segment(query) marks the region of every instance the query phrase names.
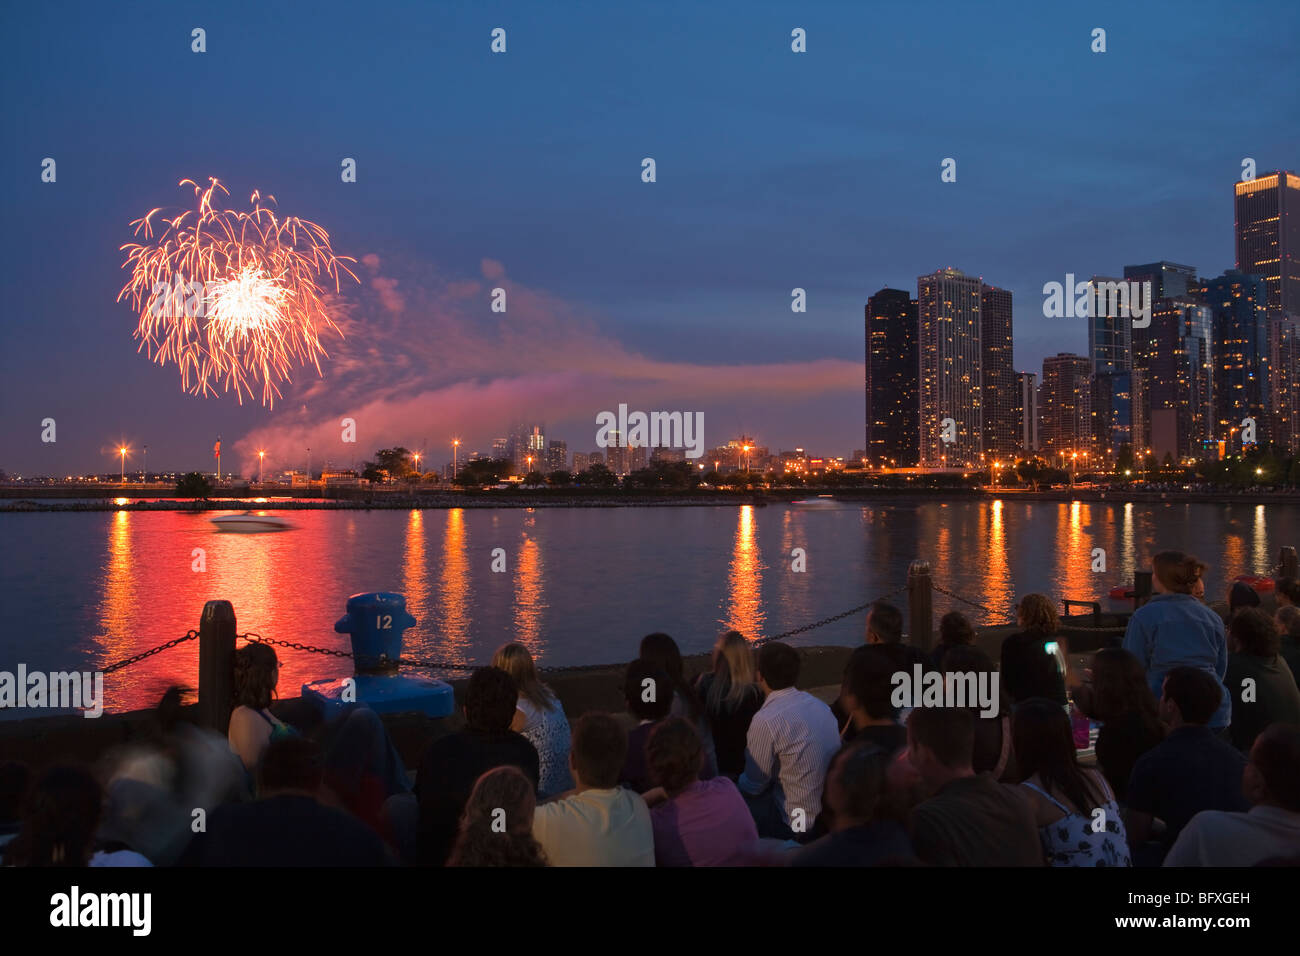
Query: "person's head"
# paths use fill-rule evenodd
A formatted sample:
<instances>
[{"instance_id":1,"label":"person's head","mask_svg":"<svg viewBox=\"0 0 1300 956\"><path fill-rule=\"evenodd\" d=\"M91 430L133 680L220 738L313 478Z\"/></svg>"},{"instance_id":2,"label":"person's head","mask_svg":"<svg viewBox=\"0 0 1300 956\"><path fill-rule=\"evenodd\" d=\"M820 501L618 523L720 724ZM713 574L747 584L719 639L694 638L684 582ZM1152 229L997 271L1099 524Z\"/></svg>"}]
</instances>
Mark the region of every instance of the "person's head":
<instances>
[{"instance_id":1,"label":"person's head","mask_svg":"<svg viewBox=\"0 0 1300 956\"><path fill-rule=\"evenodd\" d=\"M708 687L709 706L715 710L726 704L734 706L740 703L751 686L756 683L757 677L752 647L740 632L732 630L721 635L715 644L711 661L713 680Z\"/></svg>"},{"instance_id":2,"label":"person's head","mask_svg":"<svg viewBox=\"0 0 1300 956\"><path fill-rule=\"evenodd\" d=\"M876 601L870 607L865 624L866 642L871 643L897 644L903 641L903 616L901 611L893 605L883 601Z\"/></svg>"},{"instance_id":3,"label":"person's head","mask_svg":"<svg viewBox=\"0 0 1300 956\"><path fill-rule=\"evenodd\" d=\"M967 708L921 707L911 711L908 720L908 744L907 759L928 786L935 787L957 777L972 775L975 715Z\"/></svg>"},{"instance_id":4,"label":"person's head","mask_svg":"<svg viewBox=\"0 0 1300 956\"><path fill-rule=\"evenodd\" d=\"M1258 608L1245 608L1233 615L1228 624L1227 631L1229 651L1254 657L1267 658L1276 657L1280 650L1280 637L1273 619Z\"/></svg>"},{"instance_id":5,"label":"person's head","mask_svg":"<svg viewBox=\"0 0 1300 956\"><path fill-rule=\"evenodd\" d=\"M1300 813L1300 728L1293 724L1273 723L1263 730L1253 744L1248 762L1243 774L1243 793L1253 805L1276 806L1292 813Z\"/></svg>"},{"instance_id":6,"label":"person's head","mask_svg":"<svg viewBox=\"0 0 1300 956\"><path fill-rule=\"evenodd\" d=\"M466 686L464 696L464 711L468 728L472 730L490 733L503 733L509 730L517 707L517 688L509 674L495 667L480 667L473 672Z\"/></svg>"},{"instance_id":7,"label":"person's head","mask_svg":"<svg viewBox=\"0 0 1300 956\"><path fill-rule=\"evenodd\" d=\"M1230 612L1234 613L1241 609L1258 607L1262 601L1256 591L1244 582L1234 581L1230 586L1227 597L1227 602Z\"/></svg>"},{"instance_id":8,"label":"person's head","mask_svg":"<svg viewBox=\"0 0 1300 956\"><path fill-rule=\"evenodd\" d=\"M324 773L324 760L320 745L309 738L297 736L291 736L272 741L267 748L258 769L258 797L266 797L284 793L291 793L315 795L320 789Z\"/></svg>"},{"instance_id":9,"label":"person's head","mask_svg":"<svg viewBox=\"0 0 1300 956\"><path fill-rule=\"evenodd\" d=\"M685 678L683 660L677 643L668 634L657 632L644 636L640 646L640 657L666 672L674 691L682 696L693 717L698 718L702 709L697 696Z\"/></svg>"},{"instance_id":10,"label":"person's head","mask_svg":"<svg viewBox=\"0 0 1300 956\"><path fill-rule=\"evenodd\" d=\"M626 760L628 741L627 733L612 716L602 713L590 713L584 715L575 722L572 732L570 764L576 783L580 789L611 789L617 786Z\"/></svg>"},{"instance_id":11,"label":"person's head","mask_svg":"<svg viewBox=\"0 0 1300 956\"><path fill-rule=\"evenodd\" d=\"M666 671L650 661L639 659L630 663L625 673L624 696L628 712L641 721L660 721L670 713L673 700L673 687L670 677Z\"/></svg>"},{"instance_id":12,"label":"person's head","mask_svg":"<svg viewBox=\"0 0 1300 956\"><path fill-rule=\"evenodd\" d=\"M0 764L0 822L13 822L20 818L24 799L31 781L31 771L27 764L19 761L6 761Z\"/></svg>"},{"instance_id":13,"label":"person's head","mask_svg":"<svg viewBox=\"0 0 1300 956\"><path fill-rule=\"evenodd\" d=\"M965 615L957 611L947 612L941 619L939 627L940 643L946 645L974 645L977 637L974 627Z\"/></svg>"},{"instance_id":14,"label":"person's head","mask_svg":"<svg viewBox=\"0 0 1300 956\"><path fill-rule=\"evenodd\" d=\"M764 644L759 650L757 666L760 683L766 693L795 686L798 679L800 668L800 659L797 652L789 645L779 642Z\"/></svg>"},{"instance_id":15,"label":"person's head","mask_svg":"<svg viewBox=\"0 0 1300 956\"><path fill-rule=\"evenodd\" d=\"M39 777L26 802L19 832L4 850L6 864L18 866L86 866L92 854L96 832L102 812L102 790L94 776L84 768L72 766L56 766L47 770Z\"/></svg>"},{"instance_id":16,"label":"person's head","mask_svg":"<svg viewBox=\"0 0 1300 956\"><path fill-rule=\"evenodd\" d=\"M1152 559L1153 589L1156 593L1193 594L1198 580L1202 577L1208 566L1195 557L1179 551L1170 551L1156 553Z\"/></svg>"},{"instance_id":17,"label":"person's head","mask_svg":"<svg viewBox=\"0 0 1300 956\"><path fill-rule=\"evenodd\" d=\"M847 745L834 756L828 769L826 781L826 799L832 811L832 827L837 831L873 822L884 795L891 756L877 745L865 743Z\"/></svg>"},{"instance_id":18,"label":"person's head","mask_svg":"<svg viewBox=\"0 0 1300 956\"><path fill-rule=\"evenodd\" d=\"M551 709L555 702L554 694L540 681L533 658L525 645L517 642L512 642L504 645L495 652L491 665L509 674L513 681L519 694L534 704L545 709Z\"/></svg>"},{"instance_id":19,"label":"person's head","mask_svg":"<svg viewBox=\"0 0 1300 956\"><path fill-rule=\"evenodd\" d=\"M647 765L652 779L671 797L679 793L698 780L703 752L703 747L699 733L690 722L682 718L672 718L661 723L651 732L646 747Z\"/></svg>"},{"instance_id":20,"label":"person's head","mask_svg":"<svg viewBox=\"0 0 1300 956\"><path fill-rule=\"evenodd\" d=\"M973 645L952 645L944 648L939 658L937 669L945 675L975 675L976 681L980 680L980 675L987 675L988 687L997 686L997 716L1010 715L1012 703L1008 690L1003 685L997 663L983 650ZM979 706L972 704L973 709L980 711Z\"/></svg>"},{"instance_id":21,"label":"person's head","mask_svg":"<svg viewBox=\"0 0 1300 956\"><path fill-rule=\"evenodd\" d=\"M1300 606L1300 579L1292 577L1284 577L1276 580L1275 593L1275 598L1279 607L1291 607Z\"/></svg>"},{"instance_id":22,"label":"person's head","mask_svg":"<svg viewBox=\"0 0 1300 956\"><path fill-rule=\"evenodd\" d=\"M1096 652L1091 663L1093 694L1091 715L1104 722L1135 712L1155 718L1158 712L1157 703L1150 688L1142 662L1132 653L1121 648L1104 648Z\"/></svg>"},{"instance_id":23,"label":"person's head","mask_svg":"<svg viewBox=\"0 0 1300 956\"><path fill-rule=\"evenodd\" d=\"M867 644L856 647L851 654L844 670L841 688L841 702L859 727L868 721L891 720L897 713L891 702L893 689L892 676L901 669L899 657L893 653L890 645Z\"/></svg>"},{"instance_id":24,"label":"person's head","mask_svg":"<svg viewBox=\"0 0 1300 956\"><path fill-rule=\"evenodd\" d=\"M460 818L458 836L448 862L448 866L490 866L545 865L545 853L531 834L536 802L534 783L518 768L509 764L488 770L476 781Z\"/></svg>"},{"instance_id":25,"label":"person's head","mask_svg":"<svg viewBox=\"0 0 1300 956\"><path fill-rule=\"evenodd\" d=\"M1192 586L1191 594L1198 599L1204 599L1205 587L1204 579L1198 576Z\"/></svg>"},{"instance_id":26,"label":"person's head","mask_svg":"<svg viewBox=\"0 0 1300 956\"><path fill-rule=\"evenodd\" d=\"M1091 808L1082 773L1078 765L1070 718L1065 709L1057 702L1043 698L1030 698L1016 706L1012 718L1012 743L1020 773L1025 779L1037 775L1046 789L1064 793L1081 813L1087 814Z\"/></svg>"},{"instance_id":27,"label":"person's head","mask_svg":"<svg viewBox=\"0 0 1300 956\"><path fill-rule=\"evenodd\" d=\"M275 651L268 645L261 643L249 643L235 651L234 670L234 698L236 704L258 710L269 708L278 682L278 661Z\"/></svg>"},{"instance_id":28,"label":"person's head","mask_svg":"<svg viewBox=\"0 0 1300 956\"><path fill-rule=\"evenodd\" d=\"M1210 673L1199 668L1182 665L1168 669L1164 678L1160 703L1160 718L1173 729L1185 725L1205 726L1216 713L1222 701L1223 689L1218 679Z\"/></svg>"},{"instance_id":29,"label":"person's head","mask_svg":"<svg viewBox=\"0 0 1300 956\"><path fill-rule=\"evenodd\" d=\"M1047 596L1039 593L1031 593L1022 597L1017 606L1017 623L1023 630L1041 636L1048 636L1056 633L1059 628L1059 619L1052 602Z\"/></svg>"},{"instance_id":30,"label":"person's head","mask_svg":"<svg viewBox=\"0 0 1300 956\"><path fill-rule=\"evenodd\" d=\"M1275 623L1280 634L1290 636L1293 640L1300 639L1300 607L1293 605L1285 605L1278 608L1275 615Z\"/></svg>"}]
</instances>

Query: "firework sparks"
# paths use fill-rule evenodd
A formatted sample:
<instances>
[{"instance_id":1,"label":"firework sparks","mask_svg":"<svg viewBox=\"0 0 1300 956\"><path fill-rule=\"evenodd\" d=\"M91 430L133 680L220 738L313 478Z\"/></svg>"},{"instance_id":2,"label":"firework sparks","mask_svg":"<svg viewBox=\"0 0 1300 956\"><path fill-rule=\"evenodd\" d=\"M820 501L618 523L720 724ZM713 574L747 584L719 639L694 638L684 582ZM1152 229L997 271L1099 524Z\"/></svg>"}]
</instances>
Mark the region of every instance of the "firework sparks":
<instances>
[{"instance_id":1,"label":"firework sparks","mask_svg":"<svg viewBox=\"0 0 1300 956\"><path fill-rule=\"evenodd\" d=\"M213 177L206 188L186 179L179 184L193 186L198 207L167 220L157 208L131 224L140 241L122 246L131 275L117 299L128 299L140 314L134 337L140 340L139 349L160 364L175 363L180 370L182 388L193 395L215 394L219 388L234 393L240 403L260 390L263 404L272 405L295 368L310 364L320 374L320 358L328 356L319 338L329 332L343 335L325 308L328 280L337 294L343 274L357 280L347 264L356 260L335 255L325 230L314 223L294 217L279 219L255 191L248 211L217 209L213 202L215 192L230 193Z\"/></svg>"}]
</instances>

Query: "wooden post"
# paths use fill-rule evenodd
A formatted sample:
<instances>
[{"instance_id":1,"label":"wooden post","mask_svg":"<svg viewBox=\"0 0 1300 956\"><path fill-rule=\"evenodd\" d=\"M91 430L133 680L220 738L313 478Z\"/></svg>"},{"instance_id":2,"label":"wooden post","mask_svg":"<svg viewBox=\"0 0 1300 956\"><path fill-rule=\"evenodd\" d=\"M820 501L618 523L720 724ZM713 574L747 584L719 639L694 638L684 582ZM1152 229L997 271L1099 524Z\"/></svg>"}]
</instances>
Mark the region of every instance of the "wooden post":
<instances>
[{"instance_id":1,"label":"wooden post","mask_svg":"<svg viewBox=\"0 0 1300 956\"><path fill-rule=\"evenodd\" d=\"M198 714L200 727L226 735L234 696L234 664L236 619L231 602L223 600L206 601L200 622L199 679Z\"/></svg>"},{"instance_id":2,"label":"wooden post","mask_svg":"<svg viewBox=\"0 0 1300 956\"><path fill-rule=\"evenodd\" d=\"M927 653L931 650L933 629L932 624L932 579L928 561L917 559L911 562L908 573L910 644Z\"/></svg>"},{"instance_id":3,"label":"wooden post","mask_svg":"<svg viewBox=\"0 0 1300 956\"><path fill-rule=\"evenodd\" d=\"M1300 578L1300 559L1297 555L1297 549L1293 546L1281 546L1279 561L1280 577Z\"/></svg>"}]
</instances>

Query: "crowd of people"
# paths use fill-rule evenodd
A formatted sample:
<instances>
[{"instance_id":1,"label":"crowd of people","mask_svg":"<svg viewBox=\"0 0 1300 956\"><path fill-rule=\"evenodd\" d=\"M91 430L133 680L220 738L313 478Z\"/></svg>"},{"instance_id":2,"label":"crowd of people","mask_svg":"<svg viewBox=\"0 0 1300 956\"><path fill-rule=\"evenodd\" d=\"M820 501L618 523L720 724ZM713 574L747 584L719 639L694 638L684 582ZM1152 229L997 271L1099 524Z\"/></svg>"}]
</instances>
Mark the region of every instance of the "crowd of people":
<instances>
[{"instance_id":1,"label":"crowd of people","mask_svg":"<svg viewBox=\"0 0 1300 956\"><path fill-rule=\"evenodd\" d=\"M1204 602L1204 564L1179 552L1161 552L1152 561L1154 596L1132 615L1121 645L1101 648L1086 668L1070 667L1060 619L1046 596L1027 594L1017 605L1017 631L1002 641L998 662L979 647L979 632L960 612L942 617L937 645L926 654L906 641L900 609L880 601L867 614L864 643L850 653L837 693L817 695L798 688L802 657L787 644L722 634L705 672L689 680L677 642L664 633L647 634L623 678L624 711L569 716L522 643L508 643L462 687L459 721L427 746L411 776L379 717L361 706L328 723L284 720L270 712L279 674L275 651L261 643L237 651L235 704L224 739L179 718L179 694L170 692L159 708L157 738L112 755L106 767L53 766L35 778L22 763L0 763L0 853L13 866L917 866L1227 866L1300 863L1300 583L1278 580L1275 615L1265 613L1256 594L1233 587L1222 606ZM899 698L897 675L924 672L997 689L996 708Z\"/></svg>"}]
</instances>

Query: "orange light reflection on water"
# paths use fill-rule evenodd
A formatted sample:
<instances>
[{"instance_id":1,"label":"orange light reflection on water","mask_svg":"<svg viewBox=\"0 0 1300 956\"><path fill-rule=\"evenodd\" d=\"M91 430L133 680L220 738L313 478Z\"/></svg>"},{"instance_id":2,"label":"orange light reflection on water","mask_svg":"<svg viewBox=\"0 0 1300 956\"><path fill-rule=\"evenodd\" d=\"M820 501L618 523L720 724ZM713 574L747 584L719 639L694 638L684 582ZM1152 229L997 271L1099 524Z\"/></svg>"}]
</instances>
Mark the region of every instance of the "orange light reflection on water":
<instances>
[{"instance_id":1,"label":"orange light reflection on water","mask_svg":"<svg viewBox=\"0 0 1300 956\"><path fill-rule=\"evenodd\" d=\"M726 628L735 630L751 640L761 636L766 618L762 605L761 587L762 562L758 547L753 505L742 505L739 512L729 576L729 602L728 617L722 622Z\"/></svg>"}]
</instances>

